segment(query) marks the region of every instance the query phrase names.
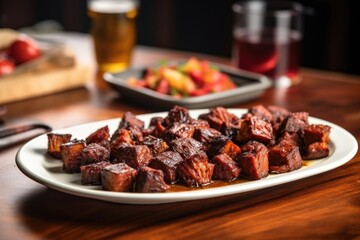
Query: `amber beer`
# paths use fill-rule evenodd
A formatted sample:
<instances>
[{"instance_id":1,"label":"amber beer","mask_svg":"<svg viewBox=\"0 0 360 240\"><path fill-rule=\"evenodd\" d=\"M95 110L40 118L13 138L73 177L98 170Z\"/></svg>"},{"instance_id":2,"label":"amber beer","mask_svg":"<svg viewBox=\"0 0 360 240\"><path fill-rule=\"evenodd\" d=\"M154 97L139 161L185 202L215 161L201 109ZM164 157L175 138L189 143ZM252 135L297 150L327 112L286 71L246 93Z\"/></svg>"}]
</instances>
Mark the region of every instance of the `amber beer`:
<instances>
[{"instance_id":1,"label":"amber beer","mask_svg":"<svg viewBox=\"0 0 360 240\"><path fill-rule=\"evenodd\" d=\"M113 72L125 70L129 65L131 60L132 52L135 43L136 33L136 22L135 22L137 14L137 1L131 0L88 0L88 14L92 21L91 33L95 49L96 60L97 60L99 70L103 72Z\"/></svg>"}]
</instances>

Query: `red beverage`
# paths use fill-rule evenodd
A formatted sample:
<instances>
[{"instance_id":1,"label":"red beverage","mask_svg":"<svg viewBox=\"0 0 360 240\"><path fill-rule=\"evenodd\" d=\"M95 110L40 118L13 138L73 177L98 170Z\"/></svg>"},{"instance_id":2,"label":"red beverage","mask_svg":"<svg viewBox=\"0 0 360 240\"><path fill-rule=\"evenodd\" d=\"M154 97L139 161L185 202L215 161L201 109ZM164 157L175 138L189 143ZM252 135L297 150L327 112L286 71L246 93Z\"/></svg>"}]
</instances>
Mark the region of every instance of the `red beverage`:
<instances>
[{"instance_id":1,"label":"red beverage","mask_svg":"<svg viewBox=\"0 0 360 240\"><path fill-rule=\"evenodd\" d=\"M277 32L274 30L268 31L264 30L259 34L250 34L241 29L234 32L234 51L233 64L241 69L259 73L269 76L277 81L283 77L290 79L291 83L288 84L295 84L300 81L299 74L300 48L301 38L299 32L295 31L287 32Z\"/></svg>"}]
</instances>

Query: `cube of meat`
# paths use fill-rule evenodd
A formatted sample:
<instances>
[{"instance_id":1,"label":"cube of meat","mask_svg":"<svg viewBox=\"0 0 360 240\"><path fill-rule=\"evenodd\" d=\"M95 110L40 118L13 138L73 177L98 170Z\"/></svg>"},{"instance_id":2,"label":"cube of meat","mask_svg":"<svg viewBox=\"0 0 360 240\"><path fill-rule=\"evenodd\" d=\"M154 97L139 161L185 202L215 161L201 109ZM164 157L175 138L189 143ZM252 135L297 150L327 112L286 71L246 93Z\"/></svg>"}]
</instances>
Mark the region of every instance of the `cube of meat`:
<instances>
[{"instance_id":1,"label":"cube of meat","mask_svg":"<svg viewBox=\"0 0 360 240\"><path fill-rule=\"evenodd\" d=\"M208 122L208 121L201 119L191 119L190 124L196 128L194 129L210 128L210 126Z\"/></svg>"},{"instance_id":2,"label":"cube of meat","mask_svg":"<svg viewBox=\"0 0 360 240\"><path fill-rule=\"evenodd\" d=\"M232 140L236 140L237 131L241 128L242 119L241 121L240 119L237 121L232 123L224 122L220 128L220 132L225 136Z\"/></svg>"},{"instance_id":3,"label":"cube of meat","mask_svg":"<svg viewBox=\"0 0 360 240\"><path fill-rule=\"evenodd\" d=\"M164 118L162 117L154 117L152 118L151 118L149 126L151 126L149 127L153 126L155 127L159 122L161 125L164 120Z\"/></svg>"},{"instance_id":4,"label":"cube of meat","mask_svg":"<svg viewBox=\"0 0 360 240\"><path fill-rule=\"evenodd\" d=\"M268 111L272 114L272 124L278 124L285 120L289 114L289 111L287 109L277 106L270 105L268 106L267 107Z\"/></svg>"},{"instance_id":5,"label":"cube of meat","mask_svg":"<svg viewBox=\"0 0 360 240\"><path fill-rule=\"evenodd\" d=\"M208 150L207 153L210 159L216 156L217 155L225 153L226 154L232 159L235 160L238 155L241 154L241 148L238 146L228 138L224 136L219 136L212 141Z\"/></svg>"},{"instance_id":6,"label":"cube of meat","mask_svg":"<svg viewBox=\"0 0 360 240\"><path fill-rule=\"evenodd\" d=\"M204 147L204 151L208 150L208 149L210 146L211 141L217 137L218 137L222 134L220 132L212 128L199 128L194 131L194 133L193 138L198 141L202 143Z\"/></svg>"},{"instance_id":7,"label":"cube of meat","mask_svg":"<svg viewBox=\"0 0 360 240\"><path fill-rule=\"evenodd\" d=\"M132 138L131 140L130 132L128 130L124 129L117 129L114 133L111 138L111 144L110 146L116 145L120 144L125 143L132 145L133 143Z\"/></svg>"},{"instance_id":8,"label":"cube of meat","mask_svg":"<svg viewBox=\"0 0 360 240\"><path fill-rule=\"evenodd\" d=\"M305 146L304 154L302 155L303 159L310 159L308 160L323 158L329 156L330 151L329 146L326 142L315 142L307 146Z\"/></svg>"},{"instance_id":9,"label":"cube of meat","mask_svg":"<svg viewBox=\"0 0 360 240\"><path fill-rule=\"evenodd\" d=\"M267 144L269 143L273 136L272 128L271 123L270 123L259 118L255 116L251 116L247 118L242 120L241 124L241 128L237 131L236 140L241 143L245 143L251 140L253 140Z\"/></svg>"},{"instance_id":10,"label":"cube of meat","mask_svg":"<svg viewBox=\"0 0 360 240\"><path fill-rule=\"evenodd\" d=\"M114 149L114 155L115 157L112 162L115 163L125 163L131 167L135 169L139 169L142 166L148 165L152 158L151 152L149 148L147 146L143 145L134 145L122 144Z\"/></svg>"},{"instance_id":11,"label":"cube of meat","mask_svg":"<svg viewBox=\"0 0 360 240\"><path fill-rule=\"evenodd\" d=\"M214 157L210 162L214 164L213 179L216 179L230 182L235 180L236 179L237 179L240 174L241 170L236 162L230 158L227 154L219 154Z\"/></svg>"},{"instance_id":12,"label":"cube of meat","mask_svg":"<svg viewBox=\"0 0 360 240\"><path fill-rule=\"evenodd\" d=\"M283 173L292 171L298 169L302 167L302 161L299 149L299 147L295 145L288 142L283 141L271 148L270 147L269 154L269 168L271 173Z\"/></svg>"},{"instance_id":13,"label":"cube of meat","mask_svg":"<svg viewBox=\"0 0 360 240\"><path fill-rule=\"evenodd\" d=\"M163 124L167 128L172 126L175 123L184 124L190 123L191 119L192 119L189 113L188 109L178 106L174 106L168 113L168 114L165 118Z\"/></svg>"},{"instance_id":14,"label":"cube of meat","mask_svg":"<svg viewBox=\"0 0 360 240\"><path fill-rule=\"evenodd\" d=\"M184 124L174 123L171 127L166 130L164 134L164 140L168 142L169 143L173 140L180 138L190 138L193 136L195 129L195 127L189 124Z\"/></svg>"},{"instance_id":15,"label":"cube of meat","mask_svg":"<svg viewBox=\"0 0 360 240\"><path fill-rule=\"evenodd\" d=\"M170 145L174 151L179 153L184 159L189 157L197 153L202 150L203 146L201 143L192 138L178 138L170 143Z\"/></svg>"},{"instance_id":16,"label":"cube of meat","mask_svg":"<svg viewBox=\"0 0 360 240\"><path fill-rule=\"evenodd\" d=\"M183 161L183 159L179 153L172 151L166 151L153 158L149 165L152 168L161 170L164 174L164 178L167 183L170 184L176 183L178 179L177 176L177 168L179 164Z\"/></svg>"},{"instance_id":17,"label":"cube of meat","mask_svg":"<svg viewBox=\"0 0 360 240\"><path fill-rule=\"evenodd\" d=\"M104 147L96 143L93 143L88 145L82 150L81 157L81 165L85 165L98 162L105 161L110 161L110 151Z\"/></svg>"},{"instance_id":18,"label":"cube of meat","mask_svg":"<svg viewBox=\"0 0 360 240\"><path fill-rule=\"evenodd\" d=\"M107 161L101 161L103 162L99 162L82 166L80 167L81 173L81 184L86 185L101 185L101 170L107 166L111 165L111 163Z\"/></svg>"},{"instance_id":19,"label":"cube of meat","mask_svg":"<svg viewBox=\"0 0 360 240\"><path fill-rule=\"evenodd\" d=\"M298 133L291 133L285 132L277 141L278 143L285 142L292 145L299 147L299 149L302 149L303 147L303 141L301 137L300 137Z\"/></svg>"},{"instance_id":20,"label":"cube of meat","mask_svg":"<svg viewBox=\"0 0 360 240\"><path fill-rule=\"evenodd\" d=\"M109 141L110 135L108 126L105 126L97 130L91 134L86 138L86 143L88 144L97 143L101 145L101 143L108 141Z\"/></svg>"},{"instance_id":21,"label":"cube of meat","mask_svg":"<svg viewBox=\"0 0 360 240\"><path fill-rule=\"evenodd\" d=\"M242 175L249 179L255 180L263 178L268 176L269 168L268 154L268 150L264 144L255 141L251 141L242 146L242 151L243 153L238 156L237 161L241 169Z\"/></svg>"},{"instance_id":22,"label":"cube of meat","mask_svg":"<svg viewBox=\"0 0 360 240\"><path fill-rule=\"evenodd\" d=\"M226 108L220 107L214 107L216 108L212 108L209 113L203 114L199 116L199 119L203 119L209 122L210 127L220 131L221 127L223 123L236 123L239 119L236 115L229 113Z\"/></svg>"},{"instance_id":23,"label":"cube of meat","mask_svg":"<svg viewBox=\"0 0 360 240\"><path fill-rule=\"evenodd\" d=\"M305 146L309 146L311 144L315 142L322 142L329 143L330 141L330 132L331 128L329 126L321 124L313 124L306 126L304 129L304 142Z\"/></svg>"},{"instance_id":24,"label":"cube of meat","mask_svg":"<svg viewBox=\"0 0 360 240\"><path fill-rule=\"evenodd\" d=\"M102 188L105 190L113 191L118 192L132 192L134 187L135 179L136 181L137 170L134 169L129 166L125 163L117 163L119 164L110 165L105 167L101 172L101 176Z\"/></svg>"},{"instance_id":25,"label":"cube of meat","mask_svg":"<svg viewBox=\"0 0 360 240\"><path fill-rule=\"evenodd\" d=\"M126 129L130 126L134 126L140 129L144 128L144 122L136 117L135 115L130 112L125 112L123 115L122 119L119 124L119 126L118 128L122 129Z\"/></svg>"},{"instance_id":26,"label":"cube of meat","mask_svg":"<svg viewBox=\"0 0 360 240\"><path fill-rule=\"evenodd\" d=\"M138 143L142 142L144 138L142 129L138 128L137 126L129 125L125 128L125 129L129 131L130 135L131 138L133 142Z\"/></svg>"},{"instance_id":27,"label":"cube of meat","mask_svg":"<svg viewBox=\"0 0 360 240\"><path fill-rule=\"evenodd\" d=\"M289 113L288 117L284 120L279 129L278 134L279 136L283 135L284 132L295 133L301 133L304 128L309 124L308 122L308 118L309 114L306 112L296 112L294 113Z\"/></svg>"},{"instance_id":28,"label":"cube of meat","mask_svg":"<svg viewBox=\"0 0 360 240\"><path fill-rule=\"evenodd\" d=\"M85 141L81 140L75 140L70 142L60 145L60 150L61 158L63 161L63 168L64 172L69 173L78 173L80 172L81 160L81 155L83 150L86 146L86 145Z\"/></svg>"},{"instance_id":29,"label":"cube of meat","mask_svg":"<svg viewBox=\"0 0 360 240\"><path fill-rule=\"evenodd\" d=\"M157 138L153 136L150 135L145 137L141 144L144 145L148 146L151 152L153 157L157 156L158 155L163 152L167 151L169 148L168 144L162 139L161 138Z\"/></svg>"},{"instance_id":30,"label":"cube of meat","mask_svg":"<svg viewBox=\"0 0 360 240\"><path fill-rule=\"evenodd\" d=\"M161 170L157 170L146 166L142 166L138 171L135 187L135 192L150 193L161 192L165 192L169 190L170 186L165 183L164 179L164 175L162 171Z\"/></svg>"},{"instance_id":31,"label":"cube of meat","mask_svg":"<svg viewBox=\"0 0 360 240\"><path fill-rule=\"evenodd\" d=\"M63 134L49 133L47 134L48 140L48 151L47 149L48 154L54 157L59 159L61 158L60 149L60 145L65 143L70 142L72 135L70 134Z\"/></svg>"},{"instance_id":32,"label":"cube of meat","mask_svg":"<svg viewBox=\"0 0 360 240\"><path fill-rule=\"evenodd\" d=\"M150 135L160 138L162 138L166 130L165 126L163 126L162 122L158 121L154 126L151 126L152 130L150 134Z\"/></svg>"},{"instance_id":33,"label":"cube of meat","mask_svg":"<svg viewBox=\"0 0 360 240\"><path fill-rule=\"evenodd\" d=\"M200 152L195 154L181 162L178 167L178 176L181 181L186 185L190 187L197 187L206 185L210 184L213 173L214 168L214 164L209 163L207 156L204 152Z\"/></svg>"},{"instance_id":34,"label":"cube of meat","mask_svg":"<svg viewBox=\"0 0 360 240\"><path fill-rule=\"evenodd\" d=\"M263 120L267 121L271 123L273 120L273 116L271 112L266 108L263 105L259 104L260 105L256 105L250 108L248 112L252 114L252 115L257 117Z\"/></svg>"}]
</instances>

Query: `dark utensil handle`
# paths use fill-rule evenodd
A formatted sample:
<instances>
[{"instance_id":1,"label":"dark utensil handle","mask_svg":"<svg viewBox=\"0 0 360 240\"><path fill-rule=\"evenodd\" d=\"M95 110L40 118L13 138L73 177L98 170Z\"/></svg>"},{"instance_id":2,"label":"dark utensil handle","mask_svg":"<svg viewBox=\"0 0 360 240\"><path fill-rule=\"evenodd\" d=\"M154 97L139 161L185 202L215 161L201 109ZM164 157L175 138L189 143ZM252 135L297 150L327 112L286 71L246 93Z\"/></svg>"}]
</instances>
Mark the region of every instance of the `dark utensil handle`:
<instances>
[{"instance_id":1,"label":"dark utensil handle","mask_svg":"<svg viewBox=\"0 0 360 240\"><path fill-rule=\"evenodd\" d=\"M4 138L21 133L36 129L43 129L47 132L52 130L53 129L49 126L45 124L28 124L30 125L25 125L8 128L7 128L0 130L0 139L3 138Z\"/></svg>"}]
</instances>

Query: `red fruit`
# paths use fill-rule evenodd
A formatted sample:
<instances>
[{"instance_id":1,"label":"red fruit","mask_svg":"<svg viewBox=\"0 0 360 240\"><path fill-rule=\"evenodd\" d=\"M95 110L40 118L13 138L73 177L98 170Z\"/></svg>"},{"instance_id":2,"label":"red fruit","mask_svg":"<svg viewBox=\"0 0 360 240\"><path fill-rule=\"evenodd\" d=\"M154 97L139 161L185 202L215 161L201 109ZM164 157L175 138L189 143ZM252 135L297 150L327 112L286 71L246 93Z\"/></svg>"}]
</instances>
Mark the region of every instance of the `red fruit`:
<instances>
[{"instance_id":1,"label":"red fruit","mask_svg":"<svg viewBox=\"0 0 360 240\"><path fill-rule=\"evenodd\" d=\"M15 68L14 64L10 61L6 59L0 59L0 76L7 74L8 74L12 73L15 69Z\"/></svg>"},{"instance_id":2,"label":"red fruit","mask_svg":"<svg viewBox=\"0 0 360 240\"><path fill-rule=\"evenodd\" d=\"M9 56L13 58L16 62L17 64L21 64L30 61L39 57L40 55L40 50L38 46L37 46L35 42L28 38L20 38L16 40L10 45L9 52Z\"/></svg>"},{"instance_id":3,"label":"red fruit","mask_svg":"<svg viewBox=\"0 0 360 240\"><path fill-rule=\"evenodd\" d=\"M167 94L169 93L170 89L169 83L164 79L160 80L160 81L156 89L156 91L160 93Z\"/></svg>"},{"instance_id":4,"label":"red fruit","mask_svg":"<svg viewBox=\"0 0 360 240\"><path fill-rule=\"evenodd\" d=\"M194 70L190 71L189 76L190 74L191 79L198 85L196 86L203 86L205 82L204 81L202 71L199 69Z\"/></svg>"}]
</instances>

